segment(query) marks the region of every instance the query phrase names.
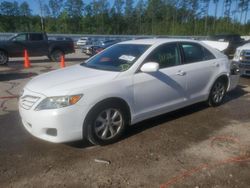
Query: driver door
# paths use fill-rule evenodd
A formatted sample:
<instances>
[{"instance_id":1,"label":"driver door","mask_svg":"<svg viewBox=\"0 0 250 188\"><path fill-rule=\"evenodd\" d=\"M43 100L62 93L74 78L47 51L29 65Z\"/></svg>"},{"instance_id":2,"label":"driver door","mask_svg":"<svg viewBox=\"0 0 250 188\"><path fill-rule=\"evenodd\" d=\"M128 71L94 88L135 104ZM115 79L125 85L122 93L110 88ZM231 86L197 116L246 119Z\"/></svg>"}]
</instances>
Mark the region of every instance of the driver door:
<instances>
[{"instance_id":1,"label":"driver door","mask_svg":"<svg viewBox=\"0 0 250 188\"><path fill-rule=\"evenodd\" d=\"M151 73L145 73L140 71L135 74L133 79L134 85L134 94L135 118L139 121L146 118L155 116L178 108L184 106L186 99L188 98L187 93L187 82L185 70L182 70L181 59L179 48L177 43L168 43L162 45L158 47L152 52L149 55L145 60L144 63L149 62L155 62L159 63L160 67L159 71Z\"/></svg>"},{"instance_id":2,"label":"driver door","mask_svg":"<svg viewBox=\"0 0 250 188\"><path fill-rule=\"evenodd\" d=\"M28 34L23 33L21 34L20 34L13 38L11 40L9 43L8 47L9 55L13 57L22 57L24 54L24 49L26 49L27 35Z\"/></svg>"}]
</instances>

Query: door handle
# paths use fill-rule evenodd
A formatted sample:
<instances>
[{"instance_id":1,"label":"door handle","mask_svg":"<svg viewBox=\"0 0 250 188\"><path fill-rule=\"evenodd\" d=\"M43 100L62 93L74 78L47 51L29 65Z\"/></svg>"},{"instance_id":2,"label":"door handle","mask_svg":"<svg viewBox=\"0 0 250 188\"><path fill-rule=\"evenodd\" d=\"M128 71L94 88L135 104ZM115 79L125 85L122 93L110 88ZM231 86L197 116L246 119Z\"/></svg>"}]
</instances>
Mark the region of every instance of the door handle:
<instances>
[{"instance_id":1,"label":"door handle","mask_svg":"<svg viewBox=\"0 0 250 188\"><path fill-rule=\"evenodd\" d=\"M175 74L181 76L187 75L186 74L186 72L185 72L181 70L180 70Z\"/></svg>"}]
</instances>

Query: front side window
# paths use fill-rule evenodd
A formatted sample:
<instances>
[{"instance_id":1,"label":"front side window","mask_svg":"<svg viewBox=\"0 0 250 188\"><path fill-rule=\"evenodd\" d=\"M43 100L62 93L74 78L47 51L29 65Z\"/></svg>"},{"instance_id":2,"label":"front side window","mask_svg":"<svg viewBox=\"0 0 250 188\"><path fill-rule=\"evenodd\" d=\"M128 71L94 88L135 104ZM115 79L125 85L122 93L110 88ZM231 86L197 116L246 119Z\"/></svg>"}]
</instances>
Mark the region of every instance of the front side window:
<instances>
[{"instance_id":1,"label":"front side window","mask_svg":"<svg viewBox=\"0 0 250 188\"><path fill-rule=\"evenodd\" d=\"M119 44L112 46L99 54L98 54L91 59L85 63L80 64L86 67L103 70L118 71L120 72L128 70L144 52L148 49L150 45L138 44Z\"/></svg>"},{"instance_id":2,"label":"front side window","mask_svg":"<svg viewBox=\"0 0 250 188\"><path fill-rule=\"evenodd\" d=\"M159 63L160 68L163 68L175 66L180 64L180 57L178 47L176 43L173 43L169 44L165 44L158 47L146 58L145 62L155 62Z\"/></svg>"},{"instance_id":3,"label":"front side window","mask_svg":"<svg viewBox=\"0 0 250 188\"><path fill-rule=\"evenodd\" d=\"M26 34L20 34L15 37L11 39L14 41L26 41Z\"/></svg>"},{"instance_id":4,"label":"front side window","mask_svg":"<svg viewBox=\"0 0 250 188\"><path fill-rule=\"evenodd\" d=\"M181 46L183 50L184 56L184 63L191 63L203 61L213 59L215 58L213 54L208 50L202 46L198 44L192 43L182 43Z\"/></svg>"}]
</instances>

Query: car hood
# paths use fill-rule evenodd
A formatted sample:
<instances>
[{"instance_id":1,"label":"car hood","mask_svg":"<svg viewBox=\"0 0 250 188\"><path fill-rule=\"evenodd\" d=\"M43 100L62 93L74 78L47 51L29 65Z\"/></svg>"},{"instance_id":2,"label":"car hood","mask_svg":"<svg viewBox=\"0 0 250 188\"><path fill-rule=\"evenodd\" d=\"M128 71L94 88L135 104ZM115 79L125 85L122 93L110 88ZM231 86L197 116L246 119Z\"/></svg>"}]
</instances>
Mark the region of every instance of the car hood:
<instances>
[{"instance_id":1,"label":"car hood","mask_svg":"<svg viewBox=\"0 0 250 188\"><path fill-rule=\"evenodd\" d=\"M25 87L29 90L45 95L49 96L50 95L65 95L77 89L77 90L91 87L97 84L103 84L103 83L113 79L118 76L119 72L115 72L99 70L85 67L80 65L75 65L69 67L49 72L38 76L32 79Z\"/></svg>"},{"instance_id":2,"label":"car hood","mask_svg":"<svg viewBox=\"0 0 250 188\"><path fill-rule=\"evenodd\" d=\"M242 50L250 50L250 43L247 43L243 45L237 48L237 49Z\"/></svg>"}]
</instances>

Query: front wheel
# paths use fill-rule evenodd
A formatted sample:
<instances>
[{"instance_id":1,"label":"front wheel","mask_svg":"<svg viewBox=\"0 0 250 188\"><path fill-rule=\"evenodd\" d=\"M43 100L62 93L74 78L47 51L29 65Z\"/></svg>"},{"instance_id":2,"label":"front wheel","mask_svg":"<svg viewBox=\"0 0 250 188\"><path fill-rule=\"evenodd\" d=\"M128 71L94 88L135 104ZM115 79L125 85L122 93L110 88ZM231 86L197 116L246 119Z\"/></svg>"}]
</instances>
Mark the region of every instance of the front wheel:
<instances>
[{"instance_id":1,"label":"front wheel","mask_svg":"<svg viewBox=\"0 0 250 188\"><path fill-rule=\"evenodd\" d=\"M0 51L0 65L6 65L8 62L8 56L4 51Z\"/></svg>"},{"instance_id":2,"label":"front wheel","mask_svg":"<svg viewBox=\"0 0 250 188\"><path fill-rule=\"evenodd\" d=\"M94 110L91 112L87 127L87 137L90 142L95 145L104 145L113 143L120 139L120 138L124 132L127 124L128 124L128 119L125 112L119 105L111 104L106 104L108 105L103 105L98 107Z\"/></svg>"},{"instance_id":3,"label":"front wheel","mask_svg":"<svg viewBox=\"0 0 250 188\"><path fill-rule=\"evenodd\" d=\"M225 82L221 79L220 79L216 81L213 86L210 92L209 99L208 97L208 102L209 106L214 106L212 107L219 106L221 104L222 104L224 97L226 93L226 86Z\"/></svg>"}]
</instances>

